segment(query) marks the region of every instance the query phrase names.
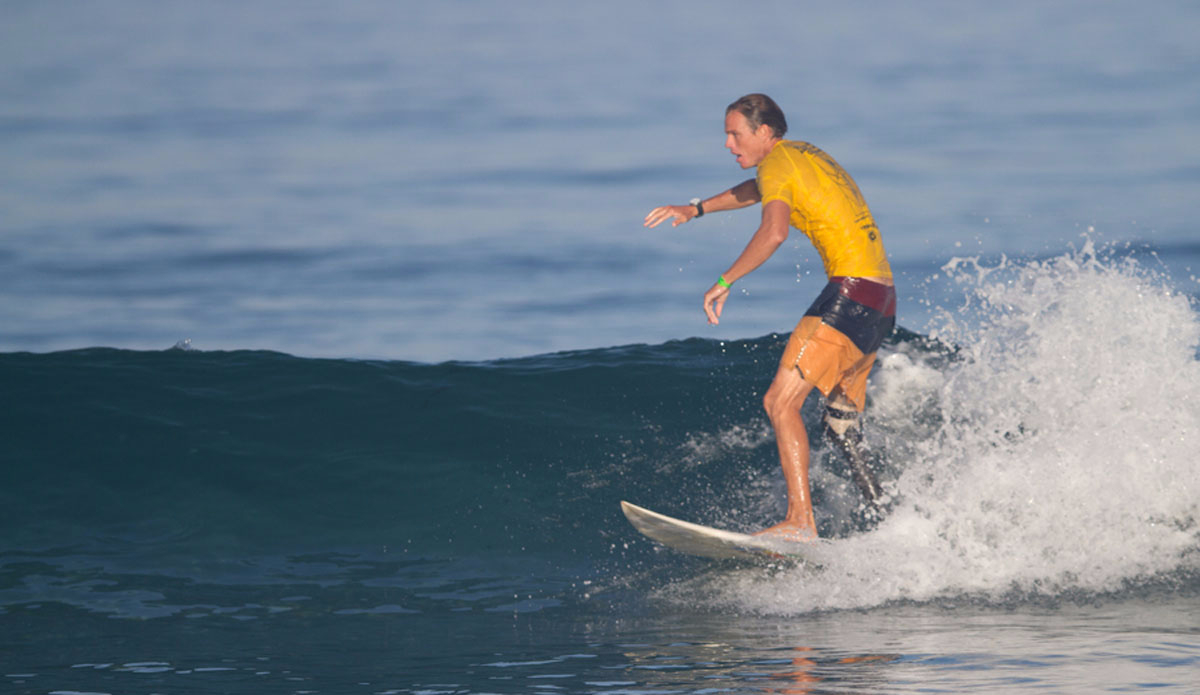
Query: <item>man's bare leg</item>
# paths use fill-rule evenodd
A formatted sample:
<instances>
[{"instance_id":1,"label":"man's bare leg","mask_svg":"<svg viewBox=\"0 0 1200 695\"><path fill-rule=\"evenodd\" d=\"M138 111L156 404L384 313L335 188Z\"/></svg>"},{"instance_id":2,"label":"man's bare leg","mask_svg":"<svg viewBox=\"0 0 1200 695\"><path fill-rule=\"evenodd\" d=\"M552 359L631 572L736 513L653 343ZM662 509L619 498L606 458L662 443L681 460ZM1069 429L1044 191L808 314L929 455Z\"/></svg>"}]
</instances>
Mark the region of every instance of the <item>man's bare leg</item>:
<instances>
[{"instance_id":1,"label":"man's bare leg","mask_svg":"<svg viewBox=\"0 0 1200 695\"><path fill-rule=\"evenodd\" d=\"M787 485L788 510L784 521L758 533L775 536L793 540L811 540L817 536L808 477L810 450L807 434L801 415L801 407L814 386L805 381L797 369L790 367L780 367L764 399L764 406L774 429L782 467Z\"/></svg>"}]
</instances>

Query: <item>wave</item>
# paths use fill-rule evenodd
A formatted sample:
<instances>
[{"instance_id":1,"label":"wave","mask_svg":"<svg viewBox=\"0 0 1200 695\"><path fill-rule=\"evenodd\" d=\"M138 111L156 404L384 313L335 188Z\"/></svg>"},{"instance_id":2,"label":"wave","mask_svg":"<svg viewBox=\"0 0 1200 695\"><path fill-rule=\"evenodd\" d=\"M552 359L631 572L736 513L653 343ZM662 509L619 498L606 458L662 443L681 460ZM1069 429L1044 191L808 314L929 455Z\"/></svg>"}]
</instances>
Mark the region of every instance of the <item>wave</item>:
<instances>
[{"instance_id":1,"label":"wave","mask_svg":"<svg viewBox=\"0 0 1200 695\"><path fill-rule=\"evenodd\" d=\"M923 336L900 328L885 346L873 377L867 439L883 456L882 478L894 501L890 516L871 530L856 521L857 492L839 459L818 445L813 462L814 497L822 534L839 539L819 567L767 573L745 570L707 572L638 538L618 514L621 498L697 521L745 531L762 527L782 514L784 501L772 435L758 404L786 337L778 334L734 342L695 339L484 362L421 363L300 358L273 352L134 351L100 348L45 354L0 354L3 448L0 487L0 553L9 557L85 554L142 559L160 573L188 573L198 558L392 552L416 562L478 558L538 558L560 566L585 558L596 580L612 588L655 565L672 566L664 598L770 612L856 607L965 594L1097 592L1196 571L1200 545L1197 439L1200 434L1200 324L1192 302L1130 260L1101 255L1090 247L1058 258L987 266L972 258L948 263L944 280L963 286L965 307L946 311Z\"/></svg>"}]
</instances>

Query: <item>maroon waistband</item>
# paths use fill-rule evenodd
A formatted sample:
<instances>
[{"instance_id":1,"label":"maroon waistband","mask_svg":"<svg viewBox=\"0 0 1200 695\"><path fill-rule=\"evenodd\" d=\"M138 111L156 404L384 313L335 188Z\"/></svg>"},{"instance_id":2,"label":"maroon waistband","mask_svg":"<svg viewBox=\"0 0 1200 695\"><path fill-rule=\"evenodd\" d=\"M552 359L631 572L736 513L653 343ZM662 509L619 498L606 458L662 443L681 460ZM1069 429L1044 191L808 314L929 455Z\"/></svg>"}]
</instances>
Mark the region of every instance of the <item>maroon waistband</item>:
<instances>
[{"instance_id":1,"label":"maroon waistband","mask_svg":"<svg viewBox=\"0 0 1200 695\"><path fill-rule=\"evenodd\" d=\"M829 278L829 282L840 285L840 294L855 302L879 311L885 316L894 316L896 308L896 295L894 286L887 285L858 277L833 276Z\"/></svg>"}]
</instances>

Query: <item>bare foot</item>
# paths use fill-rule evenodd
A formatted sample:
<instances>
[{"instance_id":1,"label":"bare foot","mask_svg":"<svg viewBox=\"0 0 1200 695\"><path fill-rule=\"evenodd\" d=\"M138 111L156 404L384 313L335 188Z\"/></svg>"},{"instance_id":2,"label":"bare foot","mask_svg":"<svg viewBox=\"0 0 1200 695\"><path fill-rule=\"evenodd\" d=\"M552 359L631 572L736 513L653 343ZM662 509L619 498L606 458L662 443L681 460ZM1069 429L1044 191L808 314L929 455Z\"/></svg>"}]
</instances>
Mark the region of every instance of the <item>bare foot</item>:
<instances>
[{"instance_id":1,"label":"bare foot","mask_svg":"<svg viewBox=\"0 0 1200 695\"><path fill-rule=\"evenodd\" d=\"M785 521L753 534L756 536L765 536L793 542L809 542L817 539L817 535L815 529L797 522Z\"/></svg>"}]
</instances>

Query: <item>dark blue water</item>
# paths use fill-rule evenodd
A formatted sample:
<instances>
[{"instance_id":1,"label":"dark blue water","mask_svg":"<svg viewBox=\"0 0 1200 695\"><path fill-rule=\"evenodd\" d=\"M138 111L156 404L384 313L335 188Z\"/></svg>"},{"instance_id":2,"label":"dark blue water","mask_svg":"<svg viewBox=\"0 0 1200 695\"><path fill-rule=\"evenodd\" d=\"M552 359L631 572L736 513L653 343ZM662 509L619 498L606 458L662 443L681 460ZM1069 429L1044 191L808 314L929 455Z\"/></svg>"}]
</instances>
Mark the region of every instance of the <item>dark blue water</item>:
<instances>
[{"instance_id":1,"label":"dark blue water","mask_svg":"<svg viewBox=\"0 0 1200 695\"><path fill-rule=\"evenodd\" d=\"M439 364L304 359L269 352L131 351L96 349L38 355L15 353L4 355L6 432L11 436L3 488L5 535L24 549L56 548L67 538L76 551L154 538L153 553L228 554L230 542L248 554L337 549L396 553L401 558L482 553L519 547L534 551L561 550L565 531L582 544L569 553L592 558L607 546L602 535L580 533L596 520L564 517L564 511L584 502L600 510L652 483L656 472L633 461L653 461L683 443L695 428L728 427L747 419L740 395L760 379L755 363L728 364L728 350L751 356L777 351L781 337L730 346L702 340L561 354L499 362Z\"/></svg>"},{"instance_id":2,"label":"dark blue water","mask_svg":"<svg viewBox=\"0 0 1200 695\"><path fill-rule=\"evenodd\" d=\"M759 376L750 357L778 346L778 337L728 347L704 340L553 355L507 362L426 364L304 359L267 352L129 351L98 349L48 354L5 354L0 369L5 387L2 500L4 645L8 670L37 676L7 676L21 691L158 689L211 692L226 688L289 693L289 675L342 692L349 678L381 683L413 672L448 674L496 651L520 648L518 615L550 612L533 624L555 626L562 615L592 615L590 594L603 586L599 616L615 620L649 585L637 575L656 570L649 547L627 552L631 530L617 523L617 501L662 485L660 461L675 459L697 432L746 420L728 394L742 392ZM721 481L677 480L668 483L678 503ZM757 447L734 458L774 465Z\"/></svg>"}]
</instances>

